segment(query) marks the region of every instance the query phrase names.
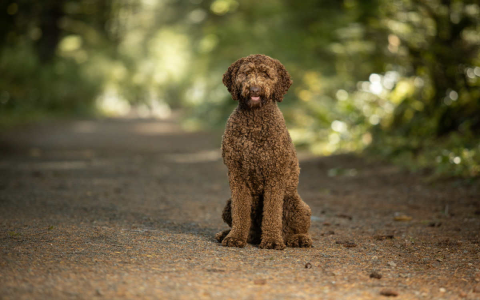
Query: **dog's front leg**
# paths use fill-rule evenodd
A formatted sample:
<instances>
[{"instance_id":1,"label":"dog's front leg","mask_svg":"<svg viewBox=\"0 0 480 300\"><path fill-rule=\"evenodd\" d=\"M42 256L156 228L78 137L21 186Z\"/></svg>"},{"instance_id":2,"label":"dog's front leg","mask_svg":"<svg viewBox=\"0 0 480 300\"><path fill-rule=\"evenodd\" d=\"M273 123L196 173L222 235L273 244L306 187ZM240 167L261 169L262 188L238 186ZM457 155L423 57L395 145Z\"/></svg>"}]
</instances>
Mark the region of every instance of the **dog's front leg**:
<instances>
[{"instance_id":1,"label":"dog's front leg","mask_svg":"<svg viewBox=\"0 0 480 300\"><path fill-rule=\"evenodd\" d=\"M282 235L282 218L283 212L284 190L277 181L266 186L264 193L263 213L262 226L262 235L259 247L265 249L272 249L283 250L285 246Z\"/></svg>"},{"instance_id":2,"label":"dog's front leg","mask_svg":"<svg viewBox=\"0 0 480 300\"><path fill-rule=\"evenodd\" d=\"M243 247L246 245L251 225L251 217L252 195L245 181L233 174L229 174L230 187L232 194L231 210L232 218L232 228L229 234L222 240L222 245L230 247Z\"/></svg>"}]
</instances>

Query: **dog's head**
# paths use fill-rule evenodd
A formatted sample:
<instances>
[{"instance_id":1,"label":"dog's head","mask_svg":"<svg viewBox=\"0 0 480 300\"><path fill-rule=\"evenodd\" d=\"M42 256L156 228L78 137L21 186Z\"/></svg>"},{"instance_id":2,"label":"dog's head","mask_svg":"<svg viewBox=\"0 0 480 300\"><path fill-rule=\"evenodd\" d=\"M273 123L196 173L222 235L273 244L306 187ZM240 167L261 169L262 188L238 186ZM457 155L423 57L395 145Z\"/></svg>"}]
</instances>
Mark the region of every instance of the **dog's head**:
<instances>
[{"instance_id":1,"label":"dog's head","mask_svg":"<svg viewBox=\"0 0 480 300\"><path fill-rule=\"evenodd\" d=\"M223 76L223 83L227 88L234 100L238 100L244 103L251 108L258 108L270 101L276 101L281 102L284 96L287 92L292 83L290 76L283 65L277 60L265 55L252 55L239 59L231 65Z\"/></svg>"}]
</instances>

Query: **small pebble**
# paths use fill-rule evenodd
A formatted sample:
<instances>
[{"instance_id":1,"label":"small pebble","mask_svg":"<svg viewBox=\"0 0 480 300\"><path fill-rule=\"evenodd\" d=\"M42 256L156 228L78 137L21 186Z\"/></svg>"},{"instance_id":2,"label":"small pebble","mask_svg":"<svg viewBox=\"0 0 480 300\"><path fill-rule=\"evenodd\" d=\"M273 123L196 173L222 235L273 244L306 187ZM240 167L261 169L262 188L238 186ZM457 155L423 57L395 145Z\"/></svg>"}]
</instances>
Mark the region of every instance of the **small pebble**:
<instances>
[{"instance_id":1,"label":"small pebble","mask_svg":"<svg viewBox=\"0 0 480 300\"><path fill-rule=\"evenodd\" d=\"M375 271L374 271L370 274L370 278L381 279L382 277L383 276L379 273Z\"/></svg>"},{"instance_id":2,"label":"small pebble","mask_svg":"<svg viewBox=\"0 0 480 300\"><path fill-rule=\"evenodd\" d=\"M391 261L387 263L388 265L392 267L396 267L397 266L395 262Z\"/></svg>"},{"instance_id":3,"label":"small pebble","mask_svg":"<svg viewBox=\"0 0 480 300\"><path fill-rule=\"evenodd\" d=\"M445 288L441 288L438 290L442 293L445 293L446 291L446 289Z\"/></svg>"}]
</instances>

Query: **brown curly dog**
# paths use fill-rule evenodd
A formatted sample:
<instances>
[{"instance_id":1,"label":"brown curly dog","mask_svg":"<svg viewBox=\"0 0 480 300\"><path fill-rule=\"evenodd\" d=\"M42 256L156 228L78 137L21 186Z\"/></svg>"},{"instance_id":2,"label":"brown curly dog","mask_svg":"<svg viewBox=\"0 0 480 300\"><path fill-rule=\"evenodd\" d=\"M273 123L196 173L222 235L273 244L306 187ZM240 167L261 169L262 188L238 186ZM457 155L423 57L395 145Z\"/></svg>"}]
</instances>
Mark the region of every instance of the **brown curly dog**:
<instances>
[{"instance_id":1,"label":"brown curly dog","mask_svg":"<svg viewBox=\"0 0 480 300\"><path fill-rule=\"evenodd\" d=\"M260 248L281 250L287 247L312 247L312 241L309 233L311 210L298 194L297 189L300 171L297 157L282 114L275 102L281 102L292 83L289 74L279 61L264 55L251 55L234 62L223 76L223 82L234 99L239 101L239 105L228 119L222 143L222 157L228 169L231 196L223 212L223 220L232 228L216 234L216 239L225 246L234 247L244 247L246 243L259 244Z\"/></svg>"}]
</instances>

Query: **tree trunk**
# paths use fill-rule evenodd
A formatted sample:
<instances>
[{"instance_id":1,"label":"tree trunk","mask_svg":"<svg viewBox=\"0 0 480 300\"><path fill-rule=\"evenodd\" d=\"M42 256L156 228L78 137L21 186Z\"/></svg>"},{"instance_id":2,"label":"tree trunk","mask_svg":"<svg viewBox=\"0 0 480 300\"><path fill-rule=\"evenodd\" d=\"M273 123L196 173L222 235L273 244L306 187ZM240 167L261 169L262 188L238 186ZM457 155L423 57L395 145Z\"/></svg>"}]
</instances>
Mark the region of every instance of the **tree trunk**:
<instances>
[{"instance_id":1,"label":"tree trunk","mask_svg":"<svg viewBox=\"0 0 480 300\"><path fill-rule=\"evenodd\" d=\"M40 17L39 24L42 34L41 38L36 42L35 46L40 62L45 63L52 61L56 53L56 49L62 35L62 31L59 25L61 19L65 14L63 10L63 6L66 0L52 0L46 2L43 7Z\"/></svg>"}]
</instances>

